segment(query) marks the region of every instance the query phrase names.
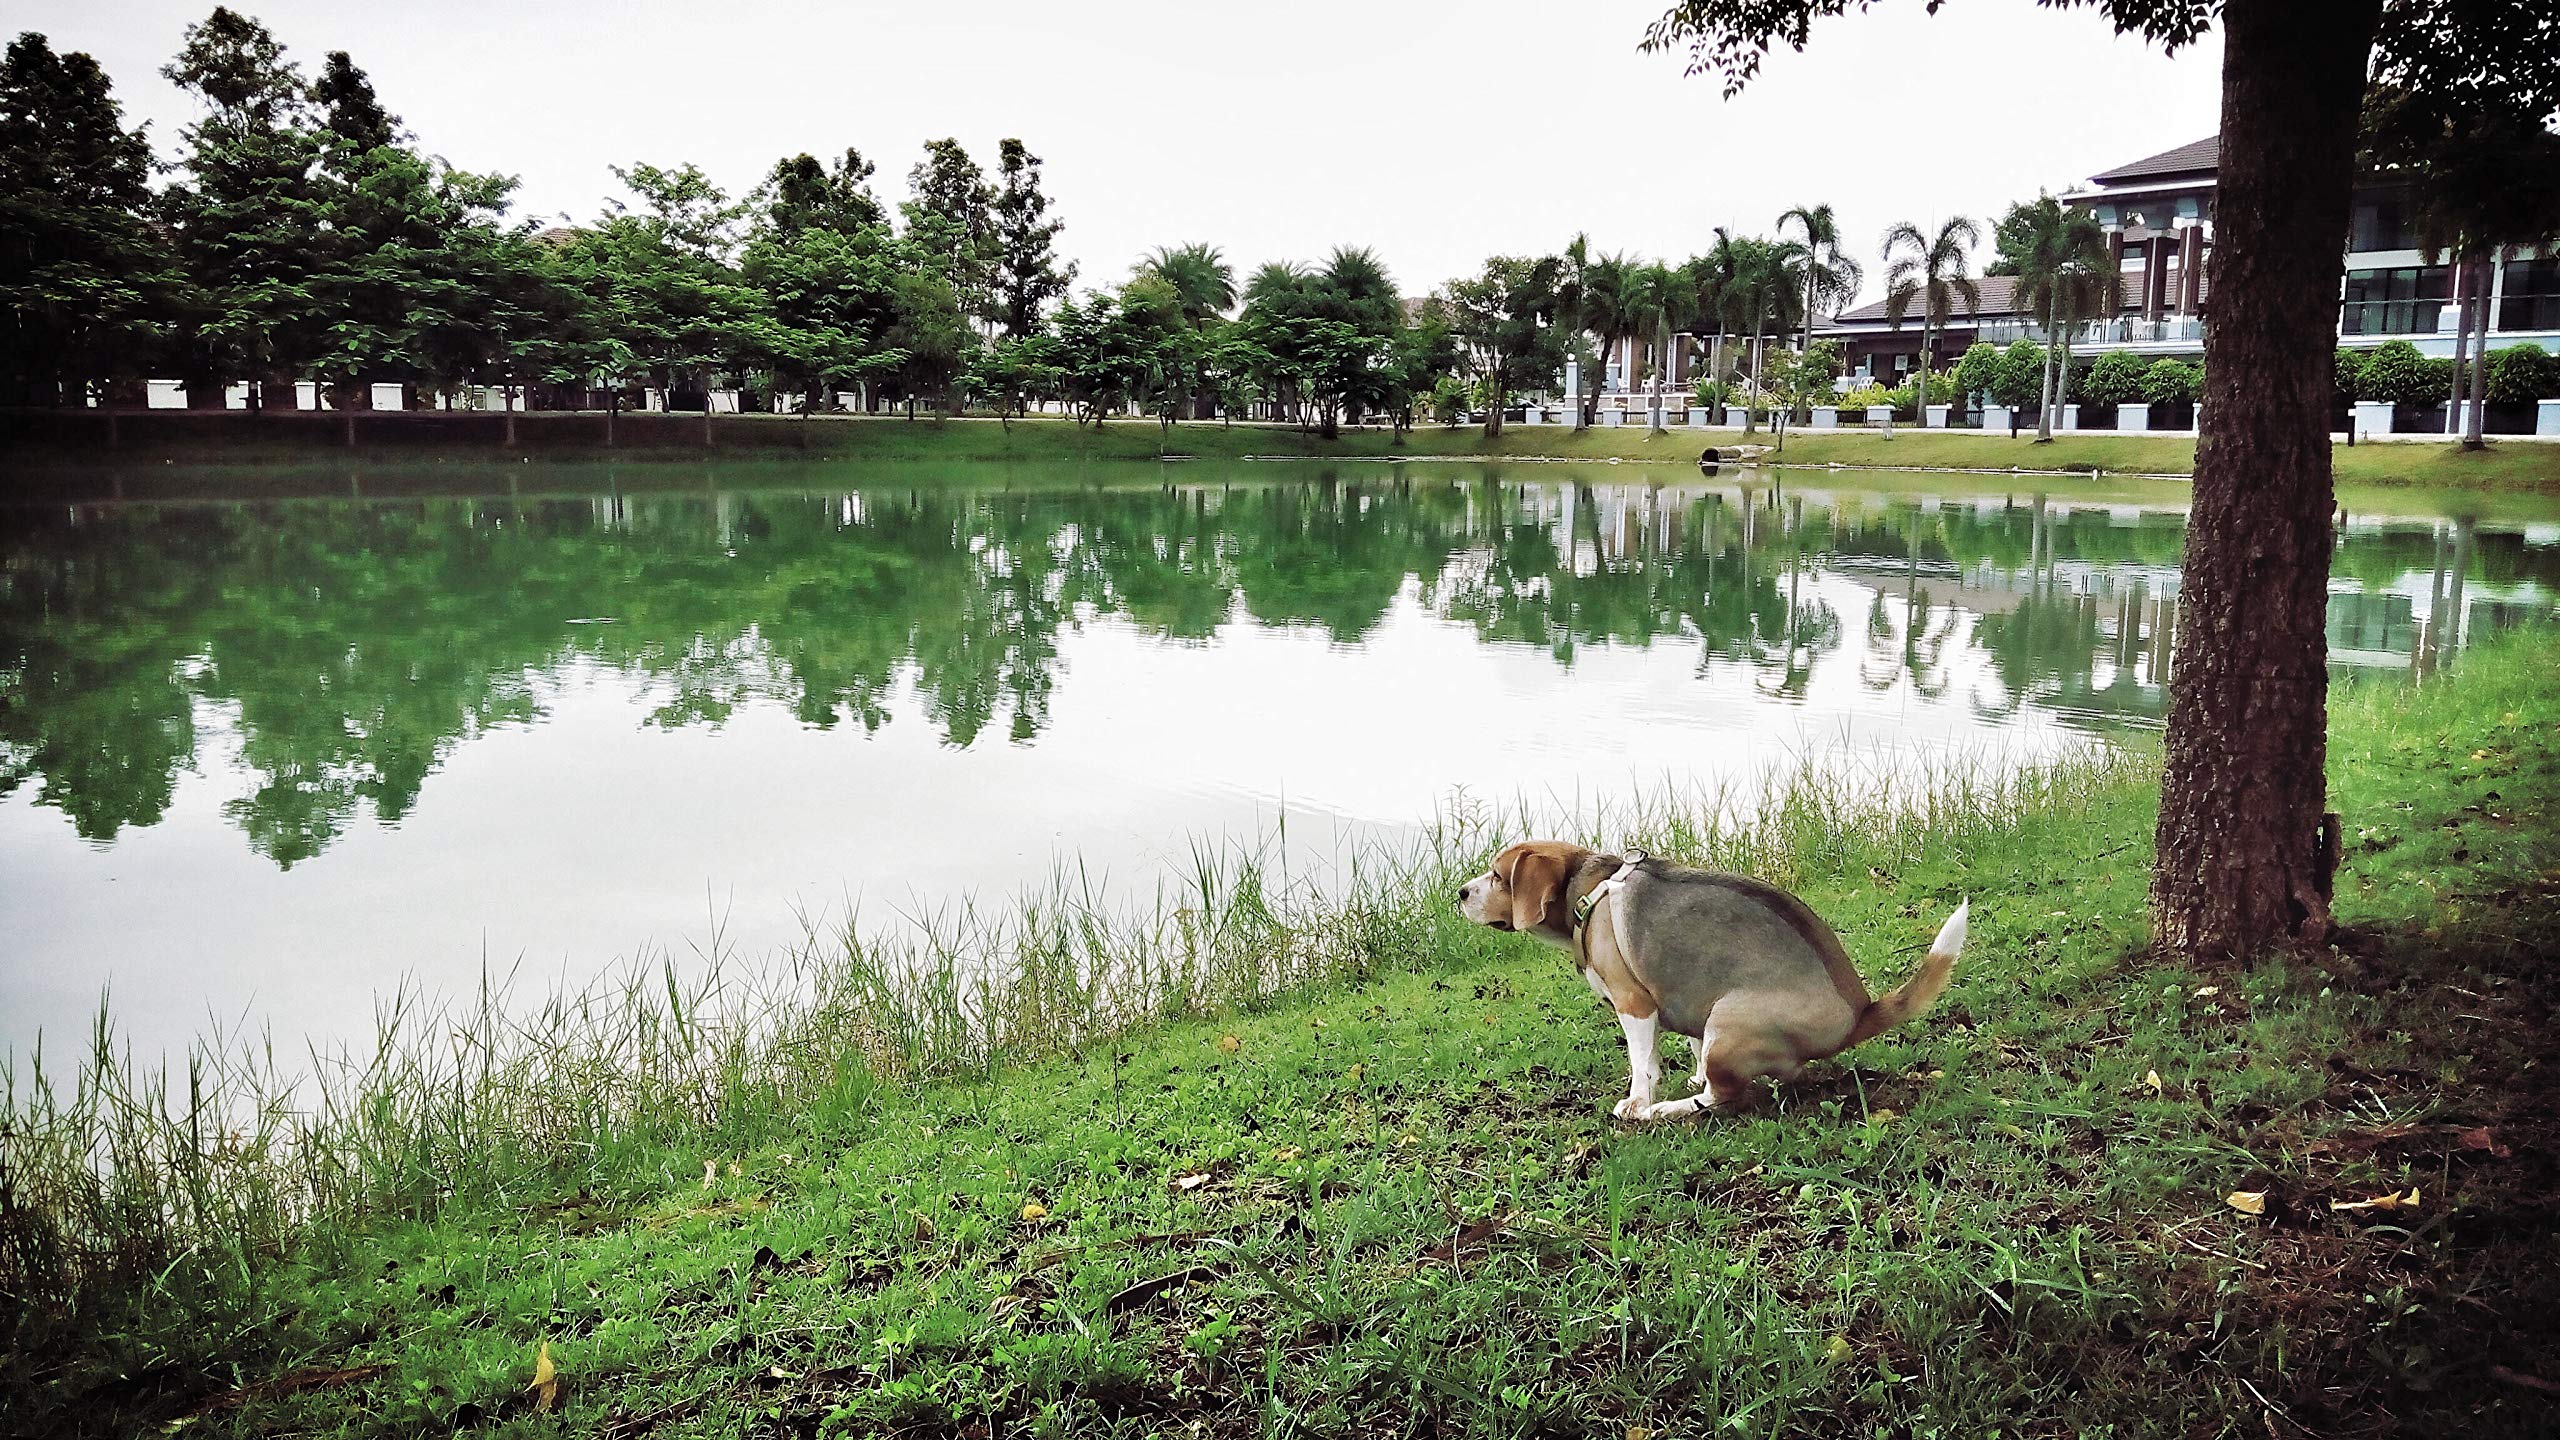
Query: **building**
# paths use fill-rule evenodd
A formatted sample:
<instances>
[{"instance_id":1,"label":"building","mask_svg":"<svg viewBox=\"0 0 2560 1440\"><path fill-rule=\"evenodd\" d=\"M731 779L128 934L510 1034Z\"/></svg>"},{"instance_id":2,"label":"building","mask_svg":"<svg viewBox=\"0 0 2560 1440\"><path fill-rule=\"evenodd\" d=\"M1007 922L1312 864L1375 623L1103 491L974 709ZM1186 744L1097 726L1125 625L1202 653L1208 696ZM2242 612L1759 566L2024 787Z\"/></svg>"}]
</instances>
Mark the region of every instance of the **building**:
<instances>
[{"instance_id":1,"label":"building","mask_svg":"<svg viewBox=\"0 0 2560 1440\"><path fill-rule=\"evenodd\" d=\"M2071 338L2074 354L2093 356L2115 350L2185 358L2200 357L2210 297L2205 278L2213 240L2219 148L2216 136L2099 172L2060 198L2091 213L2105 229L2120 279L2115 313L2083 324ZM2366 349L2393 340L2408 340L2430 355L2451 355L2456 324L2452 269L2443 255L2430 263L2417 237L2405 189L2378 175L2358 185L2353 195L2340 304L2339 345ZM2491 271L2486 344L2493 349L2527 342L2560 349L2560 256L2527 248L2501 255ZM1850 370L1890 383L1915 366L1920 339L1916 313L1895 324L1880 301L1841 313L1816 329L1819 335L1844 341ZM1978 279L1979 305L1952 316L1934 351L1943 366L1979 339L2002 345L2021 338L2048 343L2047 326L2017 310L2010 283L1998 276Z\"/></svg>"}]
</instances>

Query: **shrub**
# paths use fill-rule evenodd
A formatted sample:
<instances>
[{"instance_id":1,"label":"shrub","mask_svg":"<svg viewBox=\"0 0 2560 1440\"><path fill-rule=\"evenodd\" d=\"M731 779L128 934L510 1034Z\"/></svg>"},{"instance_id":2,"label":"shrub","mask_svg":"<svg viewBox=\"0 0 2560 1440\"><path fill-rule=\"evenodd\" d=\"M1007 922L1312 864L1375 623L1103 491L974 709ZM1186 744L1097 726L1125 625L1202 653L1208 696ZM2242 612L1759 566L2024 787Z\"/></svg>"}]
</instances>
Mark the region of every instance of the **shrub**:
<instances>
[{"instance_id":1,"label":"shrub","mask_svg":"<svg viewBox=\"0 0 2560 1440\"><path fill-rule=\"evenodd\" d=\"M2450 362L2439 372L2409 340L2392 340L2374 349L2358 374L2355 394L2361 400L2380 402L2420 404L2446 399L2450 392Z\"/></svg>"},{"instance_id":2,"label":"shrub","mask_svg":"<svg viewBox=\"0 0 2560 1440\"><path fill-rule=\"evenodd\" d=\"M2175 359L2163 358L2142 371L2139 380L2139 395L2142 402L2157 406L2187 405L2196 402L2201 386L2200 368Z\"/></svg>"},{"instance_id":3,"label":"shrub","mask_svg":"<svg viewBox=\"0 0 2560 1440\"><path fill-rule=\"evenodd\" d=\"M2351 402L2357 397L2359 380L2367 357L2361 352L2340 346L2335 352L2333 376L2333 404L2342 406Z\"/></svg>"},{"instance_id":4,"label":"shrub","mask_svg":"<svg viewBox=\"0 0 2560 1440\"><path fill-rule=\"evenodd\" d=\"M2118 351L2107 354L2097 360L2080 386L2079 397L2092 404L2119 405L2138 402L2144 398L2143 383L2147 368L2141 358L2129 352Z\"/></svg>"},{"instance_id":5,"label":"shrub","mask_svg":"<svg viewBox=\"0 0 2560 1440\"><path fill-rule=\"evenodd\" d=\"M1692 398L1696 405L1716 413L1720 416L1722 408L1727 402L1728 389L1722 382L1712 379L1702 379L1697 385Z\"/></svg>"},{"instance_id":6,"label":"shrub","mask_svg":"<svg viewBox=\"0 0 2560 1440\"><path fill-rule=\"evenodd\" d=\"M2031 341L2018 340L2001 351L1988 388L1995 402L2014 409L2036 405L2041 397L2045 350Z\"/></svg>"},{"instance_id":7,"label":"shrub","mask_svg":"<svg viewBox=\"0 0 2560 1440\"><path fill-rule=\"evenodd\" d=\"M1989 390L1992 386L2000 358L2000 348L1986 341L1978 341L1968 348L1955 367L1953 373L1953 384L1964 394L1978 394Z\"/></svg>"},{"instance_id":8,"label":"shrub","mask_svg":"<svg viewBox=\"0 0 2560 1440\"><path fill-rule=\"evenodd\" d=\"M2560 398L2560 356L2551 355L2534 344L2520 344L2493 352L2489 361L2487 377L2487 398L2490 403L2502 405L2528 404L2546 398Z\"/></svg>"},{"instance_id":9,"label":"shrub","mask_svg":"<svg viewBox=\"0 0 2560 1440\"><path fill-rule=\"evenodd\" d=\"M1854 388L1838 396L1835 402L1843 412L1854 416L1861 415L1866 406L1892 403L1893 392L1871 382Z\"/></svg>"}]
</instances>

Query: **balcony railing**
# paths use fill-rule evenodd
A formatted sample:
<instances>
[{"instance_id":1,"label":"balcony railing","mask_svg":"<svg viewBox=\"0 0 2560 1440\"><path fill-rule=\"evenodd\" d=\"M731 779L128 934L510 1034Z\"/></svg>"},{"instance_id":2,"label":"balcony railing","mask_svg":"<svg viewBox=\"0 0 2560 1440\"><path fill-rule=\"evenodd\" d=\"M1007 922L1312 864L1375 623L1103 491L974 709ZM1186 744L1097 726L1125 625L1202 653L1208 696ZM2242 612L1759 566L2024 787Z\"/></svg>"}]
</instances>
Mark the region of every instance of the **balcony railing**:
<instances>
[{"instance_id":1,"label":"balcony railing","mask_svg":"<svg viewBox=\"0 0 2560 1440\"><path fill-rule=\"evenodd\" d=\"M2070 328L2072 345L2202 343L2202 321L2196 317L2165 317L2156 321L2132 316L2083 322ZM2020 320L1987 321L1978 328L1978 338L1998 345L2024 339L2041 344L2050 343L2050 328L2039 322Z\"/></svg>"}]
</instances>

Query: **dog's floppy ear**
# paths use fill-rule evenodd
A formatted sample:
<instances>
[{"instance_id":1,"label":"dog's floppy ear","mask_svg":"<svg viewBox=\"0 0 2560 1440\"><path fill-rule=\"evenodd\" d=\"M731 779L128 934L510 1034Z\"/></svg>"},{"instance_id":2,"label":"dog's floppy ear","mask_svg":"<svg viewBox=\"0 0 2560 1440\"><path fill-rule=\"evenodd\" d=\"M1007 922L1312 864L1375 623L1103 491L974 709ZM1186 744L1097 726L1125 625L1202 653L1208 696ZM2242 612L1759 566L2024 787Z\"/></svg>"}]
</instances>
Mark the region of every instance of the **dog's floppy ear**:
<instances>
[{"instance_id":1,"label":"dog's floppy ear","mask_svg":"<svg viewBox=\"0 0 2560 1440\"><path fill-rule=\"evenodd\" d=\"M1501 870L1511 902L1513 929L1525 933L1544 927L1559 931L1567 931L1564 900L1567 866L1563 857L1543 845L1518 845L1497 858L1497 868Z\"/></svg>"}]
</instances>

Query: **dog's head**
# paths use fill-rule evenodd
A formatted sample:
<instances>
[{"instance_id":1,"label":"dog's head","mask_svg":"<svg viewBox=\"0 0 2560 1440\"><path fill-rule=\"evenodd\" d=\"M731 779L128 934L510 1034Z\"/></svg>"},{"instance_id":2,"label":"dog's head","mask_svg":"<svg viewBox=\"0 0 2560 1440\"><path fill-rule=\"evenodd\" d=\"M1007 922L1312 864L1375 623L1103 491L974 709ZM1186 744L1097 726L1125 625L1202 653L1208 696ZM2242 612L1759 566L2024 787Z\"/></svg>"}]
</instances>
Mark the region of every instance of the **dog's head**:
<instances>
[{"instance_id":1,"label":"dog's head","mask_svg":"<svg viewBox=\"0 0 2560 1440\"><path fill-rule=\"evenodd\" d=\"M1465 920L1495 928L1545 934L1551 938L1570 939L1571 930L1567 891L1570 879L1594 851L1563 841L1530 841L1509 845L1495 856L1490 869L1459 887L1458 909Z\"/></svg>"}]
</instances>

